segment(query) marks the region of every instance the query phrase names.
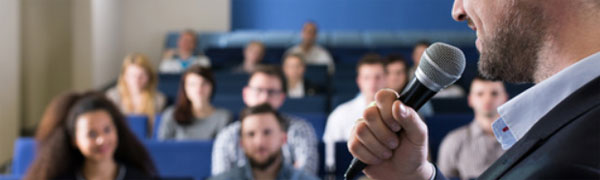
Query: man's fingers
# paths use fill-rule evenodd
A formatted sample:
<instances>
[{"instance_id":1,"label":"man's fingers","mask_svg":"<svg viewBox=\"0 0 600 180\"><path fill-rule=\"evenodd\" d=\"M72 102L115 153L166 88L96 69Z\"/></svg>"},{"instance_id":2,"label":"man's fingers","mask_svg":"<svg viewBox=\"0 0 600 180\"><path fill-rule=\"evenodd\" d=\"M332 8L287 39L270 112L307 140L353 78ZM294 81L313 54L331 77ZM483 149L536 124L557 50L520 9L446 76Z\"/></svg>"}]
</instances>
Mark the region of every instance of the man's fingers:
<instances>
[{"instance_id":1,"label":"man's fingers","mask_svg":"<svg viewBox=\"0 0 600 180\"><path fill-rule=\"evenodd\" d=\"M393 113L394 118L400 125L403 129L409 141L410 141L416 145L423 146L427 144L427 127L425 123L421 119L415 110L405 105L400 101L396 101L393 105Z\"/></svg>"},{"instance_id":2,"label":"man's fingers","mask_svg":"<svg viewBox=\"0 0 600 180\"><path fill-rule=\"evenodd\" d=\"M357 128L359 129L355 129L358 140L373 154L378 156L381 159L389 159L392 155L392 149L391 149L387 147L378 140L376 138L372 131L368 128Z\"/></svg>"},{"instance_id":3,"label":"man's fingers","mask_svg":"<svg viewBox=\"0 0 600 180\"><path fill-rule=\"evenodd\" d=\"M398 145L399 141L397 135L390 129L387 126L383 121L380 115L380 110L376 107L368 107L365 111L363 116L368 127L373 130L372 132L378 141L385 145L390 149L395 149ZM398 122L393 122L396 123Z\"/></svg>"},{"instance_id":4,"label":"man's fingers","mask_svg":"<svg viewBox=\"0 0 600 180\"><path fill-rule=\"evenodd\" d=\"M393 103L397 100L398 96L398 95L394 90L388 89L383 89L379 91L378 91L375 96L376 104L380 112L381 116L382 119L393 132L397 132L400 130L400 126L393 118L392 111L392 107Z\"/></svg>"},{"instance_id":5,"label":"man's fingers","mask_svg":"<svg viewBox=\"0 0 600 180\"><path fill-rule=\"evenodd\" d=\"M353 134L357 136L356 136L352 136L350 140L348 142L348 148L350 152L353 156L357 158L364 163L373 165L380 164L383 160L369 151L360 141L358 138L359 135L355 132L360 131L365 131L365 128L368 132L369 131L367 126L365 122L363 121L359 121L355 126Z\"/></svg>"}]
</instances>

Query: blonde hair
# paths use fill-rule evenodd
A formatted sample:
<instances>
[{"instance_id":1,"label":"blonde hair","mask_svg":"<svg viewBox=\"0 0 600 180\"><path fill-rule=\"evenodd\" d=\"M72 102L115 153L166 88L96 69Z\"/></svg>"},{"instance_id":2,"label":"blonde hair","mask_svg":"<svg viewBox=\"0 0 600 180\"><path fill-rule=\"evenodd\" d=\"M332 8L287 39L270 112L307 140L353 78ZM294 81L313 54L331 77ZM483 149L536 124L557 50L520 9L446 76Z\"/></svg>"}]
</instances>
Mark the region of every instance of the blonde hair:
<instances>
[{"instance_id":1,"label":"blonde hair","mask_svg":"<svg viewBox=\"0 0 600 180\"><path fill-rule=\"evenodd\" d=\"M158 82L158 78L157 74L147 56L143 54L137 53L133 53L128 55L124 58L121 70L118 80L117 88L120 96L121 96L121 106L125 114L132 114L132 113L145 115L148 116L148 125L149 131L147 132L152 132L154 125L154 117L157 112L155 108L156 104L155 98L157 93L156 89ZM129 89L125 81L125 72L127 67L132 65L136 65L144 69L148 77L148 81L146 85L142 90L142 98L141 103L144 105L136 110L130 96Z\"/></svg>"}]
</instances>

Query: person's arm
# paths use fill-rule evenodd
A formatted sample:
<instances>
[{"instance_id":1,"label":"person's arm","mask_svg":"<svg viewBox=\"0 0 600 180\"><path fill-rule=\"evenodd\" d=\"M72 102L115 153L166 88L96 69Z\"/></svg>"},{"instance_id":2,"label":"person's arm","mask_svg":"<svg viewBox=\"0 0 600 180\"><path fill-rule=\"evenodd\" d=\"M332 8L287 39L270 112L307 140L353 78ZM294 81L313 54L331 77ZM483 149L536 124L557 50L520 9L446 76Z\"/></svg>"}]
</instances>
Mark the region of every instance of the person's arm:
<instances>
[{"instance_id":1,"label":"person's arm","mask_svg":"<svg viewBox=\"0 0 600 180\"><path fill-rule=\"evenodd\" d=\"M352 155L368 165L363 171L368 177L375 179L407 179L424 180L444 177L441 173L437 175L435 166L431 163L427 161L428 149L428 133L427 126L413 109L402 104L397 98L397 93L388 89L384 89L379 91L376 95L376 106L369 107L364 112L364 120L357 121L350 138L348 142L348 148ZM396 136L396 131L400 131L400 136ZM393 156L384 156L391 153Z\"/></svg>"},{"instance_id":2,"label":"person's arm","mask_svg":"<svg viewBox=\"0 0 600 180\"><path fill-rule=\"evenodd\" d=\"M314 128L310 124L303 120L295 120L290 126L288 132L288 144L293 147L292 149L295 159L294 166L297 168L302 169L308 172L315 174L317 173L318 165L318 160L317 141L316 134Z\"/></svg>"}]
</instances>

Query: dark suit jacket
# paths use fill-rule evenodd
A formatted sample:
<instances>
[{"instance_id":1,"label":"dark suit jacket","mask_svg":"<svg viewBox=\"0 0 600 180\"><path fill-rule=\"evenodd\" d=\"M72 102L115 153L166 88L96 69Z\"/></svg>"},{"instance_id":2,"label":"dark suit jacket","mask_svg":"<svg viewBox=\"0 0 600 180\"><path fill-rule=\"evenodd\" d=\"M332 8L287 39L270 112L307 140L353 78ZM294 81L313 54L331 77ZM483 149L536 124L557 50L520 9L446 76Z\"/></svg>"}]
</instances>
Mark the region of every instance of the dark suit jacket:
<instances>
[{"instance_id":1,"label":"dark suit jacket","mask_svg":"<svg viewBox=\"0 0 600 180\"><path fill-rule=\"evenodd\" d=\"M599 76L573 93L546 114L518 141L481 175L478 179L600 179L600 78ZM442 176L435 179L443 179Z\"/></svg>"}]
</instances>

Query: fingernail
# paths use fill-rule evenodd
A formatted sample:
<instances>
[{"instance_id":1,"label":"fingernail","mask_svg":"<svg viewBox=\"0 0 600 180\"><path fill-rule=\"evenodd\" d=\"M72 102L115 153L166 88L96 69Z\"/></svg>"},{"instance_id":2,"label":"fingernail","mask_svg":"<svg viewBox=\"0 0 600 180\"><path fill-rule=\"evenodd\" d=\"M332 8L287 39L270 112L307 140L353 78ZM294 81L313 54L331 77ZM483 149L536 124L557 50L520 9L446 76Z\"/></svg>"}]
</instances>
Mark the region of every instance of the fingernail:
<instances>
[{"instance_id":1,"label":"fingernail","mask_svg":"<svg viewBox=\"0 0 600 180\"><path fill-rule=\"evenodd\" d=\"M386 151L382 154L384 159L388 159L392 156L391 152L387 151Z\"/></svg>"},{"instance_id":2,"label":"fingernail","mask_svg":"<svg viewBox=\"0 0 600 180\"><path fill-rule=\"evenodd\" d=\"M391 123L391 128L394 132L398 132L400 129L400 127L398 123L394 122Z\"/></svg>"},{"instance_id":3,"label":"fingernail","mask_svg":"<svg viewBox=\"0 0 600 180\"><path fill-rule=\"evenodd\" d=\"M387 142L389 143L388 144L389 148L394 149L396 148L398 144L397 143L395 140L391 140Z\"/></svg>"},{"instance_id":4,"label":"fingernail","mask_svg":"<svg viewBox=\"0 0 600 180\"><path fill-rule=\"evenodd\" d=\"M402 117L407 117L408 113L408 111L405 105L401 104L399 106L400 108L400 112Z\"/></svg>"}]
</instances>

